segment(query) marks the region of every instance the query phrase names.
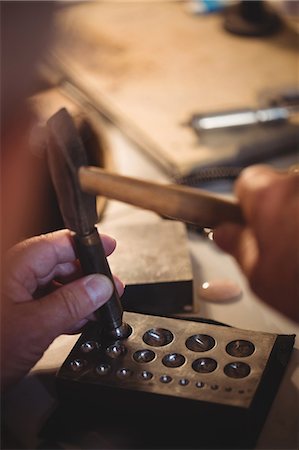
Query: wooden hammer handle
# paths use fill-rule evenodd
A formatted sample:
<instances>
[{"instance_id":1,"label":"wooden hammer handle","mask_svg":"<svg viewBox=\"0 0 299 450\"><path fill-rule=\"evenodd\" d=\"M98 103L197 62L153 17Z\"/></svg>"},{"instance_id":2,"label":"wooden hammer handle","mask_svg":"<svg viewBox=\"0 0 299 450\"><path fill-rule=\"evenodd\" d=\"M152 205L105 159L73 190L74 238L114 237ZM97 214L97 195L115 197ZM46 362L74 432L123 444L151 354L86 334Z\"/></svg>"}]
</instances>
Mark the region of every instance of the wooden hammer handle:
<instances>
[{"instance_id":1,"label":"wooden hammer handle","mask_svg":"<svg viewBox=\"0 0 299 450\"><path fill-rule=\"evenodd\" d=\"M89 166L84 166L79 169L79 180L82 191L103 196L156 212L160 215L202 227L208 227L212 228L224 222L244 223L242 213L237 201L196 188L178 185L165 185L112 173L100 168Z\"/></svg>"}]
</instances>

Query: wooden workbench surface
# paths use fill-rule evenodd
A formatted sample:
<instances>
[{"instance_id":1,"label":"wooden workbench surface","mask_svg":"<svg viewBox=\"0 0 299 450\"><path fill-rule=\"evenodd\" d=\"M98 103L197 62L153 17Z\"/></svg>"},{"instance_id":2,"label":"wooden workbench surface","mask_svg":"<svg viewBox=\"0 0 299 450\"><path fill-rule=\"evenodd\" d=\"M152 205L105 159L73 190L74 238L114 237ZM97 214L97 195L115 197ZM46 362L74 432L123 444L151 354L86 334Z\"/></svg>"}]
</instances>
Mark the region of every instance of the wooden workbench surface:
<instances>
[{"instance_id":1,"label":"wooden workbench surface","mask_svg":"<svg viewBox=\"0 0 299 450\"><path fill-rule=\"evenodd\" d=\"M79 89L74 95L85 93L89 101L101 112L108 117L137 143L139 147L149 154L171 175L188 173L193 167L231 156L236 150L234 145L226 145L216 150L201 142L192 129L184 125L193 113L220 109L256 106L260 93L268 89L295 87L298 82L298 35L290 28L284 27L279 33L263 38L242 38L224 31L222 14L214 14L201 16L192 14L184 2L80 2L61 9L57 16L57 28L60 32L56 52L56 70L62 71L64 77Z\"/></svg>"}]
</instances>

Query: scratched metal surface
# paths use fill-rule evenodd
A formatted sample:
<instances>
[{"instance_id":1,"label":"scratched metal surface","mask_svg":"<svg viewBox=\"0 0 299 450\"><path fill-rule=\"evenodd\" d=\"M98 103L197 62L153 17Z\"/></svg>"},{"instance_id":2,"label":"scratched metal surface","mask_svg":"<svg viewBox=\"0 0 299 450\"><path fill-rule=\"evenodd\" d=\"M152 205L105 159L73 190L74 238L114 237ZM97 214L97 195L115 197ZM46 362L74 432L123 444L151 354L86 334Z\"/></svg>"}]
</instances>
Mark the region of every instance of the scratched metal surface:
<instances>
[{"instance_id":1,"label":"scratched metal surface","mask_svg":"<svg viewBox=\"0 0 299 450\"><path fill-rule=\"evenodd\" d=\"M126 224L115 225L109 222L106 226L100 223L99 226L99 231L109 234L115 238L117 242L116 250L109 257L109 262L112 272L118 275L126 285L136 285L152 283L159 283L187 281L192 281L193 276L191 262L188 245L186 226L182 223L176 221L166 220L162 220L156 223L135 224L125 225Z\"/></svg>"}]
</instances>

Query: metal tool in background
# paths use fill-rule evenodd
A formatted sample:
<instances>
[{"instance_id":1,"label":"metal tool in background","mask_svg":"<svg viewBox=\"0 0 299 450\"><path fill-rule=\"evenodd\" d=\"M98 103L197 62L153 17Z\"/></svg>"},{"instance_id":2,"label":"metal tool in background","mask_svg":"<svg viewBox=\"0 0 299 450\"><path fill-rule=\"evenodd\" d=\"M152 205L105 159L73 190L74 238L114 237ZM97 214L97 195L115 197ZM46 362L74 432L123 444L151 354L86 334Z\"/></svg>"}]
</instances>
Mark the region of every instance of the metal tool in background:
<instances>
[{"instance_id":1,"label":"metal tool in background","mask_svg":"<svg viewBox=\"0 0 299 450\"><path fill-rule=\"evenodd\" d=\"M254 108L246 108L195 113L190 118L185 124L195 132L201 144L209 148L212 154L220 154L217 162L194 168L191 173L175 181L179 183L196 186L200 186L207 181L236 179L242 169L248 165L272 161L278 158L296 158L299 140L299 127L298 123L299 111L299 90L295 87L289 87L282 89L265 89L258 94L258 106ZM226 156L222 156L225 148Z\"/></svg>"},{"instance_id":2,"label":"metal tool in background","mask_svg":"<svg viewBox=\"0 0 299 450\"><path fill-rule=\"evenodd\" d=\"M85 194L81 189L78 177L79 167L88 165L88 158L83 144L72 119L66 109L61 109L47 121L47 155L50 173L57 197L61 213L66 227L74 232L77 250L82 269L85 274L98 273L104 274L109 277L113 284L114 288L113 294L109 301L95 312L96 317L100 320L109 333L118 338L128 337L129 329L122 319L123 315L123 310L105 254L102 243L95 225L98 220L96 208L96 195Z\"/></svg>"},{"instance_id":3,"label":"metal tool in background","mask_svg":"<svg viewBox=\"0 0 299 450\"><path fill-rule=\"evenodd\" d=\"M193 114L186 124L192 127L198 133L221 129L259 125L282 123L288 121L299 114L299 89L296 87L287 87L278 89L264 89L258 96L258 108L243 108L197 113Z\"/></svg>"},{"instance_id":4,"label":"metal tool in background","mask_svg":"<svg viewBox=\"0 0 299 450\"><path fill-rule=\"evenodd\" d=\"M189 121L189 125L198 133L220 129L239 127L249 126L261 124L272 124L278 122L284 122L290 119L291 117L299 112L299 104L295 105L285 106L274 106L256 109L252 109L248 108L232 110L215 111L210 113L194 114Z\"/></svg>"}]
</instances>

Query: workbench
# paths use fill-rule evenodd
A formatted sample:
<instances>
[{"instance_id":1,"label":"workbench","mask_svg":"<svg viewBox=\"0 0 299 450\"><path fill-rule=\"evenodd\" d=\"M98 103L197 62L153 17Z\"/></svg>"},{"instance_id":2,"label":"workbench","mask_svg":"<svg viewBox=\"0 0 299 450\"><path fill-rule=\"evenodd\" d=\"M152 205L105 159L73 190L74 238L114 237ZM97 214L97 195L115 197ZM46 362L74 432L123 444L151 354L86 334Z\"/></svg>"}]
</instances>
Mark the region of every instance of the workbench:
<instances>
[{"instance_id":1,"label":"workbench","mask_svg":"<svg viewBox=\"0 0 299 450\"><path fill-rule=\"evenodd\" d=\"M188 229L188 244L191 256L194 279L194 316L218 321L233 326L250 330L297 335L291 359L258 441L256 449L297 449L299 445L299 344L298 340L299 326L269 307L253 294L234 259L217 248L213 241L194 230ZM245 65L248 54L242 51L240 38L230 36L235 53L229 53L231 61L225 60L225 67L232 63L232 59L238 61L233 70L233 78L228 78L220 62L214 70L214 79L210 78L209 65L216 48L218 52L225 46L224 41L216 41L224 32L219 30L220 18L215 16L204 18L191 18L192 22L199 20L205 28L203 33L207 36L217 27L215 40L208 38L204 42L205 64L204 73L201 74L201 83L205 84L206 98L202 97L201 108L236 106L253 103L255 93L268 82L270 86L274 69L277 78L273 77L273 85L290 83L297 77L293 72L295 65L291 67L289 74L283 68L287 63L288 58L293 58L294 48L288 46L288 38L285 33L282 38L275 36L262 42L260 48L257 40L254 44L260 55L255 62L264 72L261 80L253 70L254 78L249 74L241 81L237 75L237 69ZM77 340L79 336L60 336L53 343L28 376L19 383L8 396L6 403L7 427L25 449L37 448L40 443L39 432L48 417L55 408L57 403L54 387L55 374ZM188 131L180 129L177 135L181 146L184 147L183 135L187 136L189 152L185 154L189 164L185 165L181 155L177 156L178 152L169 160L169 154L167 126L161 121L160 126L165 129L165 136L160 139L167 151L161 151L160 155L167 155L161 164L157 164L157 158L148 158L147 152L141 151L137 142L127 137L125 133L112 123L106 123L106 129L114 170L122 174L138 177L164 183L172 180L173 168L184 171L195 161L187 156L193 155L192 145L193 135ZM138 223L158 223L163 219L155 214L129 205L110 200L106 204L105 212L99 223L99 231L102 223L106 231L111 225L128 225ZM237 283L242 291L241 298L229 303L215 303L203 301L198 295L198 289L205 280L212 280L217 278L227 278ZM267 67L265 52L280 41L279 50L282 60L271 61ZM157 113L169 119L168 114L175 114L170 102L167 106L167 112L156 102ZM287 156L270 162L271 164L286 166L294 161ZM131 124L135 125L134 116L139 114L133 108L138 104L133 102L128 110ZM115 92L115 85L109 94L121 97L121 84ZM193 107L181 111L181 120L185 120ZM174 15L179 12L173 8L182 8L182 4L168 6ZM197 90L198 82L189 86L189 102L192 97L190 90ZM142 67L142 77L151 66L149 62ZM86 10L95 6L87 4L77 6ZM232 91L231 103L225 94L228 90ZM179 34L180 23L174 22ZM145 123L150 124L149 111ZM207 93L212 91L214 95L209 99ZM184 45L178 38L177 45ZM138 79L134 78L134 82L138 87ZM146 101L151 99L148 91ZM159 139L159 129L155 135ZM281 49L286 46L285 54ZM159 20L163 21L163 16L159 16ZM193 51L187 47L187 53ZM124 106L127 100L123 96ZM275 71L280 71L282 78ZM250 47L247 41L244 45Z\"/></svg>"}]
</instances>

